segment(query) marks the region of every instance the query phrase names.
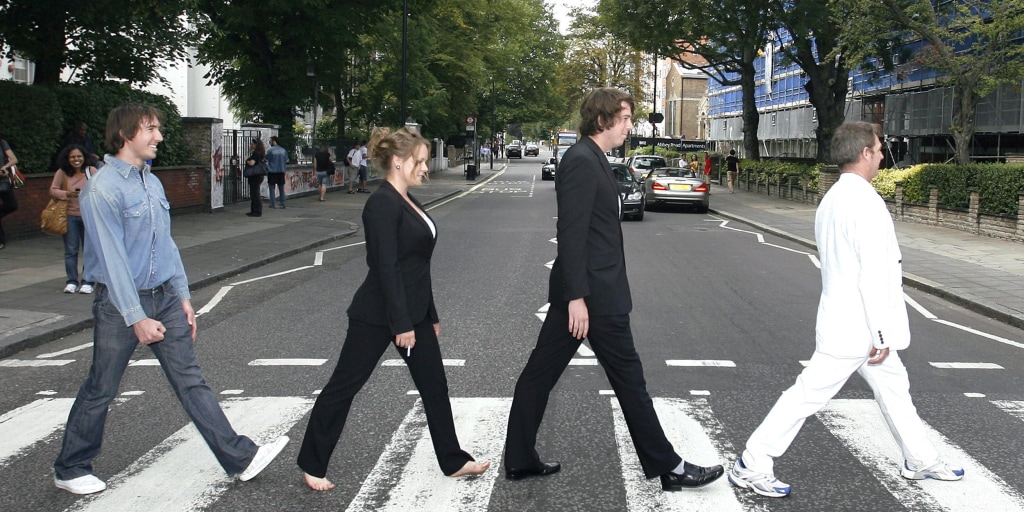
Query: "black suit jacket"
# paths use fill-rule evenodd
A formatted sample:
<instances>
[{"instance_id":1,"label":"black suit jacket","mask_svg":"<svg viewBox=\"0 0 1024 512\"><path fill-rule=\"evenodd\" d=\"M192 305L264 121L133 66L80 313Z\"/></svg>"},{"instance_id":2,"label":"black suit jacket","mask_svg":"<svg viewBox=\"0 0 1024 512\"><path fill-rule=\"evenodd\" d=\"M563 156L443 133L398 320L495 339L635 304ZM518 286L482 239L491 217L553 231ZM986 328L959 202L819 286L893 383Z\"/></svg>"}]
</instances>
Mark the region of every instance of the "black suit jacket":
<instances>
[{"instance_id":1,"label":"black suit jacket","mask_svg":"<svg viewBox=\"0 0 1024 512\"><path fill-rule=\"evenodd\" d=\"M566 151L559 164L556 180L558 213L557 228L558 253L550 275L548 300L553 307L567 308L569 300L584 298L590 315L611 315L628 314L633 307L626 272L621 225L621 201L618 184L607 158L592 139L585 137Z\"/></svg>"},{"instance_id":2,"label":"black suit jacket","mask_svg":"<svg viewBox=\"0 0 1024 512\"><path fill-rule=\"evenodd\" d=\"M412 331L414 326L429 318L435 324L439 320L434 304L430 272L430 262L435 241L428 224L386 180L368 199L362 214L369 270L364 281L357 291L347 312L350 318L374 325L387 326L393 335ZM422 210L422 205L410 195L410 199Z\"/></svg>"}]
</instances>

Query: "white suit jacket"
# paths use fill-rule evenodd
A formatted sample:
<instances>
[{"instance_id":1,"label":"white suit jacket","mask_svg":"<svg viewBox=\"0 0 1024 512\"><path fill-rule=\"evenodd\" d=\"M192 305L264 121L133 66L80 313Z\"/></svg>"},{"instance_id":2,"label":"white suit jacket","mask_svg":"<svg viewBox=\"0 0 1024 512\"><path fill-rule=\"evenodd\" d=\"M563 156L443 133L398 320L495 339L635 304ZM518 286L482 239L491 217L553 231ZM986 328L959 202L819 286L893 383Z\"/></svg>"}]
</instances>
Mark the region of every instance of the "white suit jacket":
<instances>
[{"instance_id":1,"label":"white suit jacket","mask_svg":"<svg viewBox=\"0 0 1024 512\"><path fill-rule=\"evenodd\" d=\"M815 235L821 265L822 287L816 322L816 347L818 351L838 357L867 357L872 347L896 350L907 348L910 341L910 331L902 284L902 255L898 244L892 219L882 199L868 181L855 174L843 173L835 185L826 193L816 212Z\"/></svg>"}]
</instances>

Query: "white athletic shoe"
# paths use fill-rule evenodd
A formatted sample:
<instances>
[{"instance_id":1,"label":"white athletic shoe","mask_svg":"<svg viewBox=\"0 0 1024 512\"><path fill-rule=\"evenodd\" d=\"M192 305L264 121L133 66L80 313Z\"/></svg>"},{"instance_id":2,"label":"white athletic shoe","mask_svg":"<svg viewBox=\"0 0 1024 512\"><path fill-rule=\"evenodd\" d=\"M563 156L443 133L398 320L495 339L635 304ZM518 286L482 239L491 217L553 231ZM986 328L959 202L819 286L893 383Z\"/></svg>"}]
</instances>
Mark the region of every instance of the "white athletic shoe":
<instances>
[{"instance_id":1,"label":"white athletic shoe","mask_svg":"<svg viewBox=\"0 0 1024 512\"><path fill-rule=\"evenodd\" d=\"M84 284L79 288L78 293L83 294L89 294L93 293L94 289L93 285L88 284Z\"/></svg>"},{"instance_id":2,"label":"white athletic shoe","mask_svg":"<svg viewBox=\"0 0 1024 512\"><path fill-rule=\"evenodd\" d=\"M914 480L933 479L947 481L956 481L962 479L965 473L962 467L954 467L940 460L929 466L918 469L911 469L908 461L905 461L903 468L901 470L901 476L908 479Z\"/></svg>"},{"instance_id":3,"label":"white athletic shoe","mask_svg":"<svg viewBox=\"0 0 1024 512\"><path fill-rule=\"evenodd\" d=\"M84 495L96 493L105 490L107 487L104 481L91 474L68 480L61 480L54 476L54 483L56 487L74 494Z\"/></svg>"},{"instance_id":4,"label":"white athletic shoe","mask_svg":"<svg viewBox=\"0 0 1024 512\"><path fill-rule=\"evenodd\" d=\"M76 284L72 283L68 283L63 290L63 293L69 294L73 294L76 293L77 289L78 288Z\"/></svg>"},{"instance_id":5,"label":"white athletic shoe","mask_svg":"<svg viewBox=\"0 0 1024 512\"><path fill-rule=\"evenodd\" d=\"M282 450L289 440L288 436L281 436L270 444L261 446L247 468L236 477L242 481L248 481L256 476L267 467Z\"/></svg>"},{"instance_id":6,"label":"white athletic shoe","mask_svg":"<svg viewBox=\"0 0 1024 512\"><path fill-rule=\"evenodd\" d=\"M728 479L731 484L738 487L749 489L760 495L768 497L785 497L789 495L791 491L791 486L778 480L772 475L751 470L745 467L741 458L737 459L728 475Z\"/></svg>"}]
</instances>

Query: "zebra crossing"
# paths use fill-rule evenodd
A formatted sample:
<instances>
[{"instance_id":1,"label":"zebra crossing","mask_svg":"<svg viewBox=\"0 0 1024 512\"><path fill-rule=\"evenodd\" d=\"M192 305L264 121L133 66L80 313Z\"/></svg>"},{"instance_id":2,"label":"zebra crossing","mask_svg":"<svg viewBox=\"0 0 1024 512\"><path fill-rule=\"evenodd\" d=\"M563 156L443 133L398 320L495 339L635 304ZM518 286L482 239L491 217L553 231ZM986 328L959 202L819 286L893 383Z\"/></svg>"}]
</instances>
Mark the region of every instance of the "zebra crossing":
<instances>
[{"instance_id":1,"label":"zebra crossing","mask_svg":"<svg viewBox=\"0 0 1024 512\"><path fill-rule=\"evenodd\" d=\"M511 397L452 397L452 407L462 447L482 460L492 460L492 469L480 477L457 479L445 478L438 469L420 399L415 400L345 510L352 511L412 511L503 510L501 503L492 503L495 487L503 484L501 458ZM908 510L986 510L990 512L1024 510L1024 496L1000 476L931 426L928 434L944 458L964 466L967 476L961 482L911 481L898 476L902 458L873 399L834 399L816 417L835 439L836 448L849 452L877 479L878 487L869 492L887 493ZM190 423L164 439L115 475L106 478L109 488L102 493L78 498L66 511L169 511L216 510L219 499L232 484ZM729 486L724 479L695 492L662 493L657 479L644 479L618 401L604 391L596 399L604 410L594 410L593 422L609 422L614 438L603 441L609 446L614 443L618 467L608 469L620 475L626 502L618 509L676 511L688 510L729 511L772 510L778 500L760 498ZM702 393L683 398L654 397L654 406L671 442L680 454L696 464L730 463L740 449L717 418L712 394ZM34 450L52 451L60 438L73 397L42 396L0 416L0 474L23 463ZM221 401L226 414L236 429L260 443L288 433L296 444L303 433L295 427L309 413L315 398L311 396L228 396ZM1024 400L989 400L991 414L1010 415L1016 420L1024 421ZM121 396L112 404L112 415L128 400L146 400L142 395ZM41 485L51 491L46 480L35 479ZM597 439L593 446L605 445Z\"/></svg>"}]
</instances>

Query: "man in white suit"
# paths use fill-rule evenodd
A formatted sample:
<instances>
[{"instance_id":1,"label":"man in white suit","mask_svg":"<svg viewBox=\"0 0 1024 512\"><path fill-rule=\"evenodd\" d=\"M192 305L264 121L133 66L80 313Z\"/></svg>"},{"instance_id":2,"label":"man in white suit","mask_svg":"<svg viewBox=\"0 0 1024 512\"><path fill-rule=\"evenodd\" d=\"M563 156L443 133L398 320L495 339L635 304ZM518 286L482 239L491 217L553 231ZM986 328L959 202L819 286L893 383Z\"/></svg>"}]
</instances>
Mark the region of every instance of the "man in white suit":
<instances>
[{"instance_id":1,"label":"man in white suit","mask_svg":"<svg viewBox=\"0 0 1024 512\"><path fill-rule=\"evenodd\" d=\"M943 462L930 442L910 396L908 375L897 351L909 347L910 331L902 287L902 258L890 213L870 182L877 175L883 156L878 125L855 121L838 127L831 144L832 159L840 166L841 177L823 198L816 212L815 234L821 266L822 286L816 321L816 348L808 364L793 386L786 390L750 438L742 455L736 460L728 478L733 485L770 497L787 497L792 487L774 478L773 459L782 456L793 441L807 417L821 410L855 371L870 385L883 415L905 458L900 474L907 479L960 480L964 469Z\"/></svg>"}]
</instances>

